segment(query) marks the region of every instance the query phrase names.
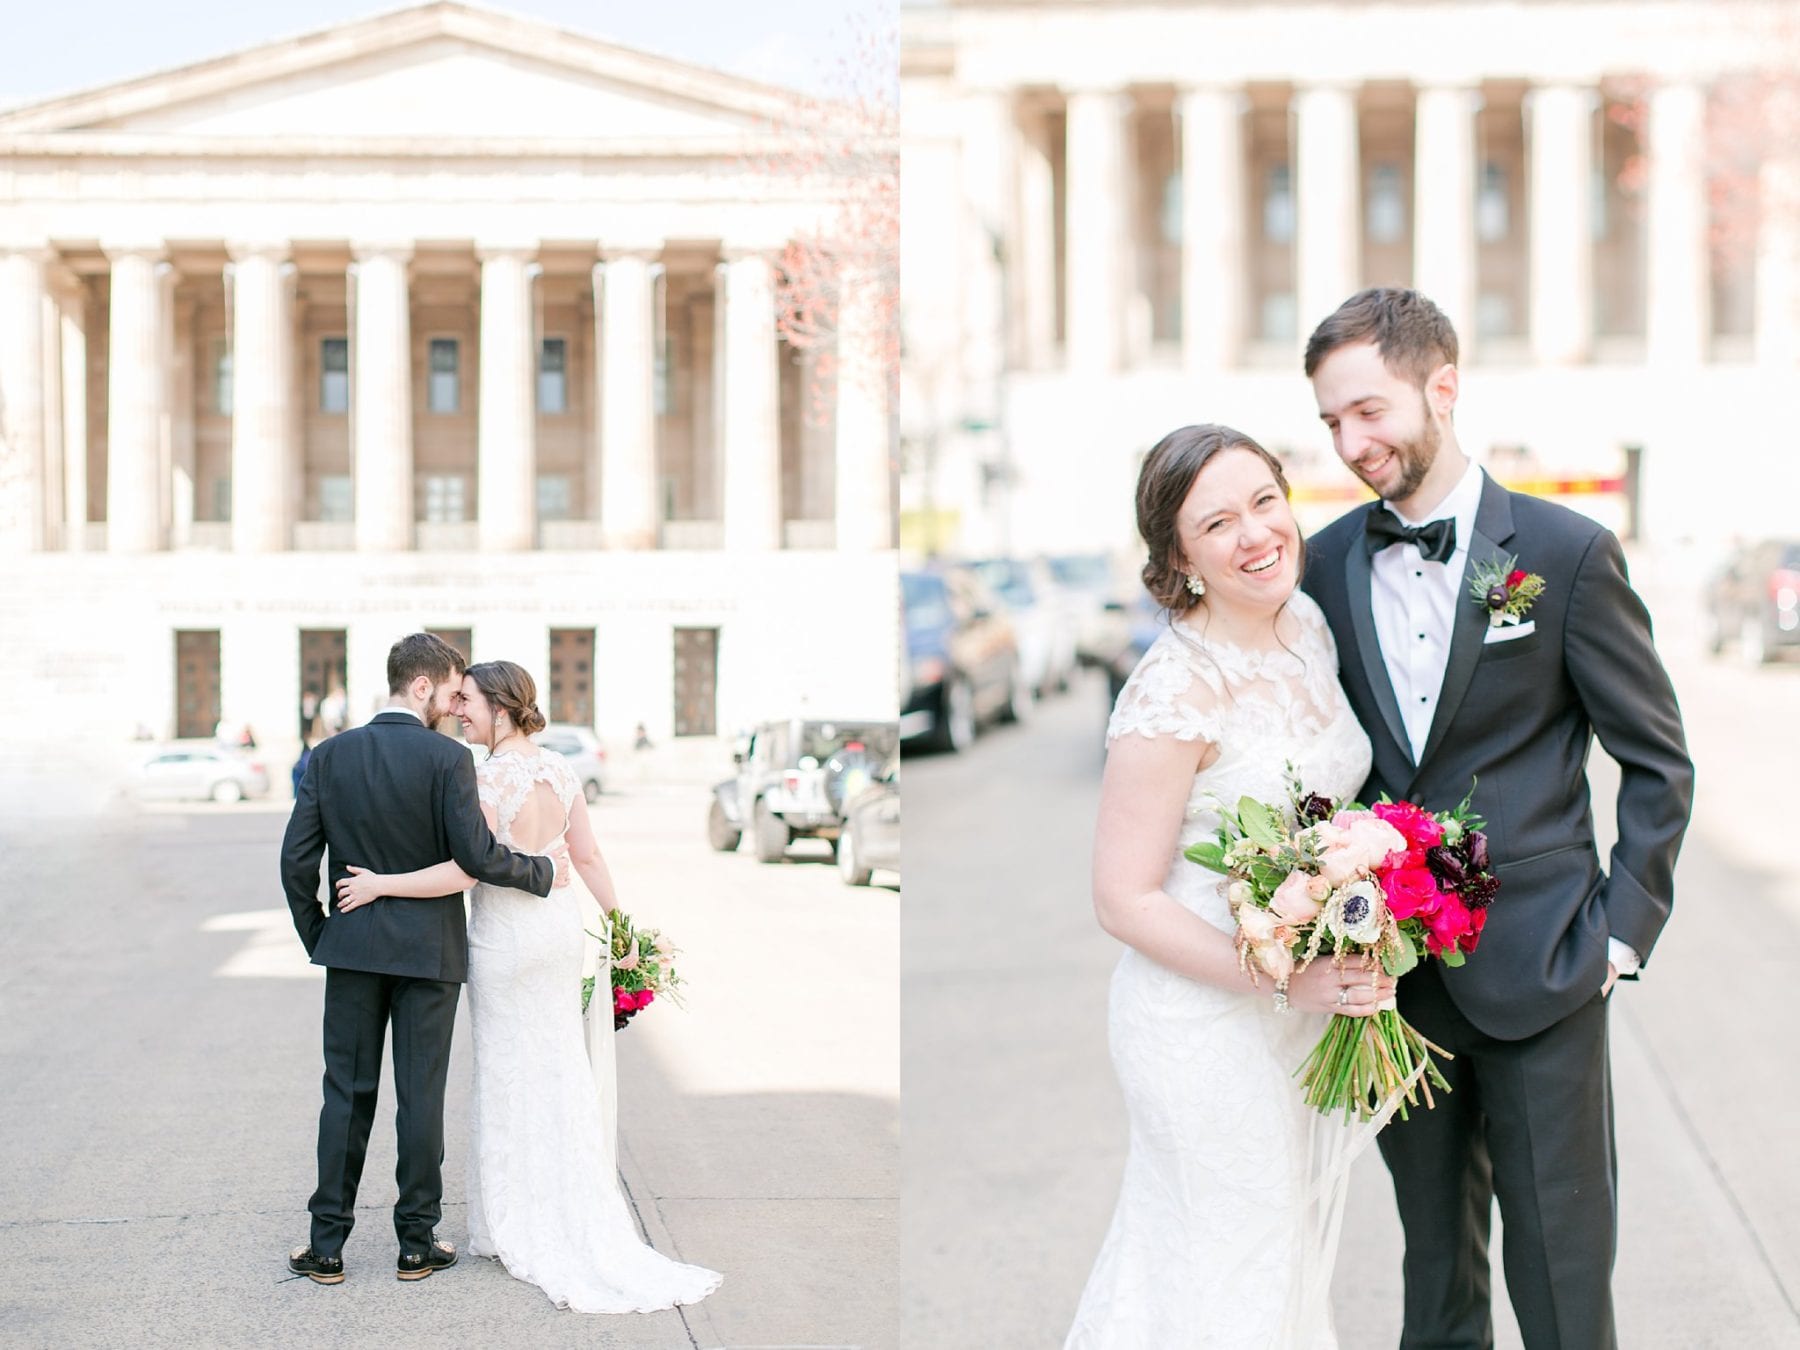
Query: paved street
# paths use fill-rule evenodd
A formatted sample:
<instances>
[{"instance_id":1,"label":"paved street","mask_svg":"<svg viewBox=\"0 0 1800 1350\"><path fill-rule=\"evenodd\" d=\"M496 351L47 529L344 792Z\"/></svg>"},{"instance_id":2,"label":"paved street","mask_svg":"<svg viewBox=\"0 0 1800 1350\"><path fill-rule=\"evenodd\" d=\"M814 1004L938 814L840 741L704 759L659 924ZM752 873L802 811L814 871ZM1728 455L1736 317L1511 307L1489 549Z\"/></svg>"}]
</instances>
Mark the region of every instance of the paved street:
<instances>
[{"instance_id":1,"label":"paved street","mask_svg":"<svg viewBox=\"0 0 1800 1350\"><path fill-rule=\"evenodd\" d=\"M1043 706L1030 726L992 731L965 757L920 756L908 763L908 916L905 933L902 1249L906 1280L901 1326L908 1347L1044 1347L1060 1345L1112 1210L1124 1155L1125 1123L1106 1048L1105 993L1118 948L1093 922L1088 877L1105 713L1104 686L1091 682ZM1794 1074L1789 962L1800 947L1800 886L1791 862L1788 779L1800 757L1800 664L1757 671L1702 657L1687 559L1633 564L1658 617L1658 638L1680 690L1699 776L1699 805L1678 872L1678 910L1643 982L1615 996L1612 1020L1620 1161L1622 1234L1615 1282L1622 1344L1633 1350L1800 1347L1800 1171L1791 1162L1800 1089ZM1372 1152L1358 1163L1334 1292L1342 1350L1387 1350L1399 1339L1400 1235L1384 1168ZM1606 802L1615 769L1594 754L1596 804ZM1521 1345L1509 1311L1497 1293L1500 1346Z\"/></svg>"},{"instance_id":2,"label":"paved street","mask_svg":"<svg viewBox=\"0 0 1800 1350\"><path fill-rule=\"evenodd\" d=\"M687 1008L655 1004L619 1036L621 1169L644 1230L659 1249L725 1272L723 1289L698 1307L635 1318L565 1314L492 1262L471 1260L417 1285L394 1280L392 1091L385 1081L341 1287L286 1280L285 1251L305 1239L318 1097L321 978L304 962L275 878L286 805L167 809L89 819L23 814L16 791L0 826L7 959L0 971L0 1157L1 1342L29 1346L491 1345L661 1347L893 1347L897 1304L898 892L843 887L820 844L796 848L811 858L772 868L704 846L705 788L639 785L601 799L592 816L626 908L682 946ZM464 1170L469 1067L465 1001L450 1082L443 1236L466 1241Z\"/></svg>"}]
</instances>

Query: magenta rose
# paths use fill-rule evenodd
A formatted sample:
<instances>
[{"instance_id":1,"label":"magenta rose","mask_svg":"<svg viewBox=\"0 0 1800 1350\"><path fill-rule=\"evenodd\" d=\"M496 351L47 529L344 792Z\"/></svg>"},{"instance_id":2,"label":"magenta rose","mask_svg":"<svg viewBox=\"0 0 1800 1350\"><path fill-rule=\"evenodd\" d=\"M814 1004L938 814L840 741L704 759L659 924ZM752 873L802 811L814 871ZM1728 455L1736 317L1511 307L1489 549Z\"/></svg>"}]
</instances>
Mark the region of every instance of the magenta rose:
<instances>
[{"instance_id":1,"label":"magenta rose","mask_svg":"<svg viewBox=\"0 0 1800 1350\"><path fill-rule=\"evenodd\" d=\"M615 1001L615 1011L620 1012L626 1012L634 1010L636 1006L632 992L624 987L615 987L614 991Z\"/></svg>"},{"instance_id":2,"label":"magenta rose","mask_svg":"<svg viewBox=\"0 0 1800 1350\"><path fill-rule=\"evenodd\" d=\"M1390 909L1398 920L1403 921L1409 918L1434 912L1441 904L1443 897L1428 869L1421 866L1402 866L1383 872L1379 877Z\"/></svg>"},{"instance_id":3,"label":"magenta rose","mask_svg":"<svg viewBox=\"0 0 1800 1350\"><path fill-rule=\"evenodd\" d=\"M1441 955L1444 951L1460 947L1463 939L1470 935L1472 927L1471 913L1458 897L1451 894L1444 896L1441 904L1432 912L1423 916L1427 929L1427 947L1433 955Z\"/></svg>"},{"instance_id":4,"label":"magenta rose","mask_svg":"<svg viewBox=\"0 0 1800 1350\"><path fill-rule=\"evenodd\" d=\"M634 1009L641 1009L654 1001L654 991L648 988L638 991L634 1003Z\"/></svg>"}]
</instances>

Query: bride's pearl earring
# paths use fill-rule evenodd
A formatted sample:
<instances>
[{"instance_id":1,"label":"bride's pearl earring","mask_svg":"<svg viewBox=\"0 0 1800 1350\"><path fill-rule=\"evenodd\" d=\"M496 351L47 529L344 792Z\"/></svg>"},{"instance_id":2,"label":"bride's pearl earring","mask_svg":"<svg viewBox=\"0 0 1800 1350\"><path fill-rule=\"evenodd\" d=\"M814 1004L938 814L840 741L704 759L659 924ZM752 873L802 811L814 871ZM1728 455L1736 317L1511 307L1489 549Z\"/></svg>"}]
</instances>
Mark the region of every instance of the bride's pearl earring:
<instances>
[{"instance_id":1,"label":"bride's pearl earring","mask_svg":"<svg viewBox=\"0 0 1800 1350\"><path fill-rule=\"evenodd\" d=\"M1203 596L1206 590L1205 581L1196 573L1191 573L1186 575L1186 588L1197 597Z\"/></svg>"}]
</instances>

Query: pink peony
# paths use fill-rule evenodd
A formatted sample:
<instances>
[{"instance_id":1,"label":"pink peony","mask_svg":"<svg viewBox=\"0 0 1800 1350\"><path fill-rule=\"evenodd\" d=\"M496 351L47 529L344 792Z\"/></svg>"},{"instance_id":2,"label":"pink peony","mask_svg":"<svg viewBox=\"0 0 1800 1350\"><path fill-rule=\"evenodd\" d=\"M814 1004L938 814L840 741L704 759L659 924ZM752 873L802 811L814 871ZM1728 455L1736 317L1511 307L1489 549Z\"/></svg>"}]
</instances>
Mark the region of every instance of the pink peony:
<instances>
[{"instance_id":1,"label":"pink peony","mask_svg":"<svg viewBox=\"0 0 1800 1350\"><path fill-rule=\"evenodd\" d=\"M1378 803L1373 809L1374 814L1396 828L1406 839L1411 849L1422 852L1442 842L1442 827L1435 819L1415 804L1408 802Z\"/></svg>"},{"instance_id":2,"label":"pink peony","mask_svg":"<svg viewBox=\"0 0 1800 1350\"><path fill-rule=\"evenodd\" d=\"M1365 867L1372 872L1383 867L1392 856L1408 852L1408 839L1392 825L1375 817L1353 824L1349 833L1351 845L1359 851Z\"/></svg>"},{"instance_id":3,"label":"pink peony","mask_svg":"<svg viewBox=\"0 0 1800 1350\"><path fill-rule=\"evenodd\" d=\"M1320 911L1320 903L1311 895L1312 883L1323 881L1299 870L1289 874L1276 889L1272 898L1271 911L1286 923L1292 925L1304 925L1314 919Z\"/></svg>"},{"instance_id":4,"label":"pink peony","mask_svg":"<svg viewBox=\"0 0 1800 1350\"><path fill-rule=\"evenodd\" d=\"M1320 860L1320 874L1331 887L1336 888L1357 878L1365 869L1364 855L1347 834L1327 845Z\"/></svg>"},{"instance_id":5,"label":"pink peony","mask_svg":"<svg viewBox=\"0 0 1800 1350\"><path fill-rule=\"evenodd\" d=\"M1246 903L1238 907L1236 914L1238 926L1252 944L1272 943L1278 920L1269 911L1253 903Z\"/></svg>"}]
</instances>

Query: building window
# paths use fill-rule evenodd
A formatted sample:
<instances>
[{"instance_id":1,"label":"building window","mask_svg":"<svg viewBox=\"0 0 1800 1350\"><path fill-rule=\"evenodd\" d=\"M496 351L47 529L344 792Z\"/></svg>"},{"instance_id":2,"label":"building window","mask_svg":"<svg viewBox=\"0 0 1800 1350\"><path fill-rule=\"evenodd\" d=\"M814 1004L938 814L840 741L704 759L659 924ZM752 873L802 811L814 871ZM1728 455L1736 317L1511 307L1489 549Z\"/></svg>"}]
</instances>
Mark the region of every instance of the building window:
<instances>
[{"instance_id":1,"label":"building window","mask_svg":"<svg viewBox=\"0 0 1800 1350\"><path fill-rule=\"evenodd\" d=\"M423 520L429 523L460 523L466 520L466 478L460 475L429 474L423 478Z\"/></svg>"},{"instance_id":2,"label":"building window","mask_svg":"<svg viewBox=\"0 0 1800 1350\"><path fill-rule=\"evenodd\" d=\"M1485 338L1513 336L1515 332L1511 299L1507 295L1494 292L1484 292L1478 296L1476 311L1476 326L1478 336Z\"/></svg>"},{"instance_id":3,"label":"building window","mask_svg":"<svg viewBox=\"0 0 1800 1350\"><path fill-rule=\"evenodd\" d=\"M1273 342L1290 342L1297 338L1297 301L1293 292L1272 292L1262 296L1260 312L1260 332L1263 340Z\"/></svg>"},{"instance_id":4,"label":"building window","mask_svg":"<svg viewBox=\"0 0 1800 1350\"><path fill-rule=\"evenodd\" d=\"M321 340L321 357L320 411L329 414L347 414L349 399L348 343L345 337L331 337Z\"/></svg>"},{"instance_id":5,"label":"building window","mask_svg":"<svg viewBox=\"0 0 1800 1350\"><path fill-rule=\"evenodd\" d=\"M1478 235L1482 243L1501 243L1510 235L1510 208L1507 170L1502 164L1489 160L1482 167L1476 209Z\"/></svg>"},{"instance_id":6,"label":"building window","mask_svg":"<svg viewBox=\"0 0 1800 1350\"><path fill-rule=\"evenodd\" d=\"M432 338L429 345L428 411L432 413L451 414L458 412L460 402L459 346L458 339Z\"/></svg>"},{"instance_id":7,"label":"building window","mask_svg":"<svg viewBox=\"0 0 1800 1350\"><path fill-rule=\"evenodd\" d=\"M1180 171L1168 173L1164 180L1160 204L1159 223L1162 242L1171 245L1179 245L1183 238L1182 198L1183 180Z\"/></svg>"},{"instance_id":8,"label":"building window","mask_svg":"<svg viewBox=\"0 0 1800 1350\"><path fill-rule=\"evenodd\" d=\"M1278 244L1292 244L1295 234L1295 205L1290 166L1284 163L1270 166L1265 177L1263 204L1263 233L1268 241Z\"/></svg>"},{"instance_id":9,"label":"building window","mask_svg":"<svg viewBox=\"0 0 1800 1350\"><path fill-rule=\"evenodd\" d=\"M1608 211L1609 203L1609 182L1607 169L1603 163L1596 163L1593 167L1591 177L1591 237L1597 242L1605 240L1609 234L1610 224Z\"/></svg>"},{"instance_id":10,"label":"building window","mask_svg":"<svg viewBox=\"0 0 1800 1350\"><path fill-rule=\"evenodd\" d=\"M222 476L214 480L214 507L213 520L218 521L230 521L232 517L232 484L229 476Z\"/></svg>"},{"instance_id":11,"label":"building window","mask_svg":"<svg viewBox=\"0 0 1800 1350\"><path fill-rule=\"evenodd\" d=\"M674 735L679 736L715 736L717 725L716 694L719 630L715 628L675 628L674 634Z\"/></svg>"},{"instance_id":12,"label":"building window","mask_svg":"<svg viewBox=\"0 0 1800 1350\"><path fill-rule=\"evenodd\" d=\"M564 414L567 410L567 344L564 338L544 338L540 346L537 390L539 414Z\"/></svg>"},{"instance_id":13,"label":"building window","mask_svg":"<svg viewBox=\"0 0 1800 1350\"><path fill-rule=\"evenodd\" d=\"M233 408L232 355L227 339L220 338L214 340L212 347L213 399L213 412L222 415L231 415Z\"/></svg>"},{"instance_id":14,"label":"building window","mask_svg":"<svg viewBox=\"0 0 1800 1350\"><path fill-rule=\"evenodd\" d=\"M1406 227L1405 208L1399 167L1391 163L1379 163L1371 171L1366 212L1366 227L1370 241L1379 244L1394 244L1404 239Z\"/></svg>"},{"instance_id":15,"label":"building window","mask_svg":"<svg viewBox=\"0 0 1800 1350\"><path fill-rule=\"evenodd\" d=\"M354 517L354 503L352 479L349 475L323 475L319 480L319 521L335 523L350 523Z\"/></svg>"},{"instance_id":16,"label":"building window","mask_svg":"<svg viewBox=\"0 0 1800 1350\"><path fill-rule=\"evenodd\" d=\"M653 375L653 404L655 415L666 416L672 413L672 386L671 374L674 364L674 338L666 333L656 345Z\"/></svg>"},{"instance_id":17,"label":"building window","mask_svg":"<svg viewBox=\"0 0 1800 1350\"><path fill-rule=\"evenodd\" d=\"M540 520L566 520L572 518L572 484L569 475L540 475L537 480L537 513Z\"/></svg>"}]
</instances>

